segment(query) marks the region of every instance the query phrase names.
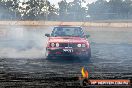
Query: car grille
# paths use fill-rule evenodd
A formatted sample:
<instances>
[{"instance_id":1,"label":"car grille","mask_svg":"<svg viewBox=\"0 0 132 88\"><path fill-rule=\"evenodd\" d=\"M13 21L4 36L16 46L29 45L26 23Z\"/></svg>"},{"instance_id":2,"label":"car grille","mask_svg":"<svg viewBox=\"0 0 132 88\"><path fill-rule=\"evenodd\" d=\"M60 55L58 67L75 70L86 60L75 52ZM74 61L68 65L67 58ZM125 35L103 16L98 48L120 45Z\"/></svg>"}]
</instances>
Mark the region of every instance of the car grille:
<instances>
[{"instance_id":1,"label":"car grille","mask_svg":"<svg viewBox=\"0 0 132 88\"><path fill-rule=\"evenodd\" d=\"M60 43L59 46L62 47L68 47L68 43Z\"/></svg>"},{"instance_id":2,"label":"car grille","mask_svg":"<svg viewBox=\"0 0 132 88\"><path fill-rule=\"evenodd\" d=\"M66 43L60 43L60 45L59 43L60 47L71 47L76 48L77 46L77 44L73 43L68 43L70 44Z\"/></svg>"}]
</instances>

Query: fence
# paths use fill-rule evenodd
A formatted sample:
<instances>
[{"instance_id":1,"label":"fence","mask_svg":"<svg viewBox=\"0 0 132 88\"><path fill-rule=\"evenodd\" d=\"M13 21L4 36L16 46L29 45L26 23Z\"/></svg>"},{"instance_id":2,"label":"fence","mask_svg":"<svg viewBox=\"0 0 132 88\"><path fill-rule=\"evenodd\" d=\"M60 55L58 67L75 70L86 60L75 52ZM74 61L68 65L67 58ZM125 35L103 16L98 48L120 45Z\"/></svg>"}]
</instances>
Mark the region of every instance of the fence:
<instances>
[{"instance_id":1,"label":"fence","mask_svg":"<svg viewBox=\"0 0 132 88\"><path fill-rule=\"evenodd\" d=\"M132 27L132 22L119 22L121 21L117 22L111 22L113 21L105 22L101 21L103 22L67 22L53 21L0 21L0 25L3 26L1 25L11 26L9 25L18 26L22 26L20 25L29 26L52 26L65 25L80 26L95 27Z\"/></svg>"}]
</instances>

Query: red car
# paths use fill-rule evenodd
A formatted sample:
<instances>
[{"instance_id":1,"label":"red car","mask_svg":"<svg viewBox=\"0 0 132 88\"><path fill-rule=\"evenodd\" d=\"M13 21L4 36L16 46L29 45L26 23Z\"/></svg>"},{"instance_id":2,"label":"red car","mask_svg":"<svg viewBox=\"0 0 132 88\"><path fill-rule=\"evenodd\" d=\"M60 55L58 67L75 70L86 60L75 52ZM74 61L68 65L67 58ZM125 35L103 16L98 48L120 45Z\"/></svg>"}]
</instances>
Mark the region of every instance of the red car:
<instances>
[{"instance_id":1,"label":"red car","mask_svg":"<svg viewBox=\"0 0 132 88\"><path fill-rule=\"evenodd\" d=\"M90 35L85 35L82 28L81 27L65 26L57 26L59 27L54 27L52 32L50 36L50 34L45 34L45 36L49 37L48 43L46 49L46 54L45 54L47 58L57 57L66 56L70 56L82 58L87 58L88 60L91 56L91 52L90 45L87 39L89 36Z\"/></svg>"}]
</instances>

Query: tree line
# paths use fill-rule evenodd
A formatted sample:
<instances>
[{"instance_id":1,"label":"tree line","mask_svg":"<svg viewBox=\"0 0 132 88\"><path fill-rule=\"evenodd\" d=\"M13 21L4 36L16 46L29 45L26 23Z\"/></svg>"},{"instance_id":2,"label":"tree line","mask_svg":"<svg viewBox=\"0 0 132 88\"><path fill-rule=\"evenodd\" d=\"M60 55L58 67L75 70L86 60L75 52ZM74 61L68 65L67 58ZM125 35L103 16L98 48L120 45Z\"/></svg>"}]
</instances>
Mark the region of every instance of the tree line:
<instances>
[{"instance_id":1,"label":"tree line","mask_svg":"<svg viewBox=\"0 0 132 88\"><path fill-rule=\"evenodd\" d=\"M86 0L73 0L72 2L68 2L65 0L58 2L58 7L57 7L49 2L48 0L26 0L22 2L21 1L23 0L0 0L0 19L3 20L42 20L61 21L80 21L99 20L120 20L125 19L123 20L132 19L132 0L108 0L110 1L102 0L97 0L97 1L90 4L87 3ZM86 6L83 5L85 4Z\"/></svg>"}]
</instances>

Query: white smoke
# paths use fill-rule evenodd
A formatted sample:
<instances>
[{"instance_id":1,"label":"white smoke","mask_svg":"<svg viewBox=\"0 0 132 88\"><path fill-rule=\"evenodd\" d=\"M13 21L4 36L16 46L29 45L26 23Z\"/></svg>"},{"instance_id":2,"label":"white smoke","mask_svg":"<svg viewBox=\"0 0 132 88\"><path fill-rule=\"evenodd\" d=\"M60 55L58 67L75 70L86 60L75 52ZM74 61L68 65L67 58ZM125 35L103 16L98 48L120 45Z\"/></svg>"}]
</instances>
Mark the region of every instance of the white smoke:
<instances>
[{"instance_id":1,"label":"white smoke","mask_svg":"<svg viewBox=\"0 0 132 88\"><path fill-rule=\"evenodd\" d=\"M49 33L51 32L51 28L47 27L32 27L28 26L28 27L23 26L19 26L15 27L14 26L10 28L6 27L8 28L4 29L9 31L6 33L6 37L1 39L0 40L1 41L0 46L0 58L45 58L45 50L47 42L47 40L48 38L44 36L46 34L44 33Z\"/></svg>"}]
</instances>

